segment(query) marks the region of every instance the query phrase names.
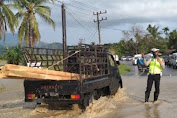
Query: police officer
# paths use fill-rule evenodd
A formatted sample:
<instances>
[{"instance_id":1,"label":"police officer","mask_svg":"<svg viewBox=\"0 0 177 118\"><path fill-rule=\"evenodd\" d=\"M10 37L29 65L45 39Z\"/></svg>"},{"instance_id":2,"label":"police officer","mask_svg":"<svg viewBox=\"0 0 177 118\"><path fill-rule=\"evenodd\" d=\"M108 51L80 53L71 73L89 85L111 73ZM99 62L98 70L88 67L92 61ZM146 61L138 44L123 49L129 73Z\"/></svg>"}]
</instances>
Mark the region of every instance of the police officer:
<instances>
[{"instance_id":1,"label":"police officer","mask_svg":"<svg viewBox=\"0 0 177 118\"><path fill-rule=\"evenodd\" d=\"M153 56L154 57L150 58L147 62L144 56L144 54L142 54L142 57L145 65L148 66L149 66L149 73L147 83L147 87L145 93L145 102L148 102L151 90L151 89L154 81L155 83L155 87L154 98L154 102L157 101L159 95L160 89L159 90L160 84L160 80L162 73L162 69L166 68L165 67L165 64L163 59L159 57L159 49L154 48L152 49L151 49Z\"/></svg>"}]
</instances>

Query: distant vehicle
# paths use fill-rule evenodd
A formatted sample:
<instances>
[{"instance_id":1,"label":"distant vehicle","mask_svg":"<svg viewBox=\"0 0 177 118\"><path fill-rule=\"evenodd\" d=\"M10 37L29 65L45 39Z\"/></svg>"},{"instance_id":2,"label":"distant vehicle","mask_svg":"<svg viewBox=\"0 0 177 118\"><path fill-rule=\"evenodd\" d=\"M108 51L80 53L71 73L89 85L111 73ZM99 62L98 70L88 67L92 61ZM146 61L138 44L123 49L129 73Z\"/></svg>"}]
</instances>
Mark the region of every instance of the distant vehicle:
<instances>
[{"instance_id":1,"label":"distant vehicle","mask_svg":"<svg viewBox=\"0 0 177 118\"><path fill-rule=\"evenodd\" d=\"M171 59L171 65L173 68L177 68L177 53L173 53Z\"/></svg>"},{"instance_id":2,"label":"distant vehicle","mask_svg":"<svg viewBox=\"0 0 177 118\"><path fill-rule=\"evenodd\" d=\"M148 59L153 57L153 54L151 53L149 53L145 55L146 59L147 57Z\"/></svg>"},{"instance_id":3,"label":"distant vehicle","mask_svg":"<svg viewBox=\"0 0 177 118\"><path fill-rule=\"evenodd\" d=\"M118 65L120 64L119 60L119 56L117 55L113 55L114 59Z\"/></svg>"},{"instance_id":4,"label":"distant vehicle","mask_svg":"<svg viewBox=\"0 0 177 118\"><path fill-rule=\"evenodd\" d=\"M149 67L147 65L146 67L143 61L142 57L138 59L137 62L138 70L141 72L148 72L149 71ZM153 55L152 53L151 53L149 53L145 55L146 62L147 61L154 56Z\"/></svg>"},{"instance_id":5,"label":"distant vehicle","mask_svg":"<svg viewBox=\"0 0 177 118\"><path fill-rule=\"evenodd\" d=\"M134 58L131 56L127 56L126 59L126 61L130 61Z\"/></svg>"},{"instance_id":6,"label":"distant vehicle","mask_svg":"<svg viewBox=\"0 0 177 118\"><path fill-rule=\"evenodd\" d=\"M132 64L134 65L137 65L137 60L143 56L141 54L137 54L135 55L134 56L132 60Z\"/></svg>"},{"instance_id":7,"label":"distant vehicle","mask_svg":"<svg viewBox=\"0 0 177 118\"><path fill-rule=\"evenodd\" d=\"M126 59L125 55L124 57L123 55L121 58L122 61L125 61Z\"/></svg>"},{"instance_id":8,"label":"distant vehicle","mask_svg":"<svg viewBox=\"0 0 177 118\"><path fill-rule=\"evenodd\" d=\"M166 55L162 55L164 56L160 56L164 59L165 63L166 66L168 64L168 60L169 56Z\"/></svg>"},{"instance_id":9,"label":"distant vehicle","mask_svg":"<svg viewBox=\"0 0 177 118\"><path fill-rule=\"evenodd\" d=\"M171 67L172 63L172 58L171 60L172 55L168 55L168 59L167 64L168 67Z\"/></svg>"},{"instance_id":10,"label":"distant vehicle","mask_svg":"<svg viewBox=\"0 0 177 118\"><path fill-rule=\"evenodd\" d=\"M148 72L149 68L150 67L146 66L145 65L142 58L139 58L137 61L137 66L139 71L142 72ZM145 58L147 62L148 60L150 59L146 57Z\"/></svg>"}]
</instances>

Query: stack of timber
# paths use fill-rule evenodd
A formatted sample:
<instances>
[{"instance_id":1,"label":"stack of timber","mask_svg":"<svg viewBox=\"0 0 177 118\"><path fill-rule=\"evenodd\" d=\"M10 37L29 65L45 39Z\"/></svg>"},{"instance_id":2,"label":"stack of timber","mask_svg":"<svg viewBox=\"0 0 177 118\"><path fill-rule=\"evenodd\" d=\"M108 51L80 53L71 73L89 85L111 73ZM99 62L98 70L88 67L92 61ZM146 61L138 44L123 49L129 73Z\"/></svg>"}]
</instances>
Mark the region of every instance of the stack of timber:
<instances>
[{"instance_id":1,"label":"stack of timber","mask_svg":"<svg viewBox=\"0 0 177 118\"><path fill-rule=\"evenodd\" d=\"M17 79L34 80L78 80L79 78L79 74L72 73L60 71L49 70L47 69L42 69L29 67L16 65L6 64L8 65L6 65L2 67L0 67L0 79Z\"/></svg>"}]
</instances>

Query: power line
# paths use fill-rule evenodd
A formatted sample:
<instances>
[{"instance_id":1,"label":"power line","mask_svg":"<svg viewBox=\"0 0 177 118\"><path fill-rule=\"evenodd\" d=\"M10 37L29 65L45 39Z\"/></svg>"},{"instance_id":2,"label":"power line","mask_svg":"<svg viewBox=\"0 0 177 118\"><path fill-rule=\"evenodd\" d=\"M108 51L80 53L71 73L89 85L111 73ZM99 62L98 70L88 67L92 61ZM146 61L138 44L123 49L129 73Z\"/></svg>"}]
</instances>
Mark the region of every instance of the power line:
<instances>
[{"instance_id":1,"label":"power line","mask_svg":"<svg viewBox=\"0 0 177 118\"><path fill-rule=\"evenodd\" d=\"M85 27L75 18L73 14L68 11L66 11L78 24L83 28L85 29Z\"/></svg>"},{"instance_id":2,"label":"power line","mask_svg":"<svg viewBox=\"0 0 177 118\"><path fill-rule=\"evenodd\" d=\"M70 1L75 4L65 3L63 4L66 4L67 8L66 6L66 13L76 21L77 23L78 24L84 29L85 33L84 32L82 36L87 37L88 35L88 40L93 39L95 36L97 32L96 28L95 29L96 31L94 31L94 27L96 26L92 25L88 25L90 24L83 25L86 23L82 23L79 21L82 21L87 22L81 18L87 19L85 18L91 14L88 13L91 13L93 10L98 9L88 5L75 0L68 0ZM96 19L98 20L94 22L99 22L103 20L107 20L105 19L101 18L103 19ZM74 11L69 9L71 8L76 8L73 10L79 10L76 12L72 12ZM86 17L83 17L78 18L78 15L81 15L82 13L82 17L84 14ZM63 3L62 4L64 3L58 0L55 0L59 3ZM101 14L103 13L99 13L98 12L96 13ZM56 5L54 6L58 6L58 7L60 6ZM79 37L82 35L80 34L79 34L80 36ZM93 18L93 15L92 16ZM92 21L92 18L91 19Z\"/></svg>"},{"instance_id":3,"label":"power line","mask_svg":"<svg viewBox=\"0 0 177 118\"><path fill-rule=\"evenodd\" d=\"M85 28L82 24L82 26L85 31L85 34L84 32L82 36L81 36L81 34L79 38L83 37L84 36L85 37L89 36L90 38L93 34L92 35L93 27L94 26L90 27L91 25L90 26L88 22L85 26ZM77 20L76 19L76 17L72 15L75 19L77 22L79 22L79 24L81 24L79 20L78 19L80 19L81 21L81 19L77 17ZM92 22L93 15L92 14L91 21ZM71 10L70 13L71 14L73 14ZM69 10L68 7L67 10ZM84 22L85 22L85 21L84 20ZM90 31L90 29L91 29L91 30ZM89 38L88 37L88 39L89 39Z\"/></svg>"},{"instance_id":4,"label":"power line","mask_svg":"<svg viewBox=\"0 0 177 118\"><path fill-rule=\"evenodd\" d=\"M102 27L100 28L112 30L123 31L127 31L125 30L115 28L112 28Z\"/></svg>"},{"instance_id":5,"label":"power line","mask_svg":"<svg viewBox=\"0 0 177 118\"><path fill-rule=\"evenodd\" d=\"M103 14L107 13L106 9L105 12L101 12L101 11L96 13L92 12L94 13L92 14L97 16L97 20L94 20L95 24L96 22L98 26L98 31L99 41L99 45L101 45L101 40L100 27L100 22L108 19L106 18L108 17L104 18L102 16L102 19L99 18L100 15Z\"/></svg>"},{"instance_id":6,"label":"power line","mask_svg":"<svg viewBox=\"0 0 177 118\"><path fill-rule=\"evenodd\" d=\"M88 8L96 10L100 10L100 8L97 8L93 6L89 5L79 1L73 0L68 0L76 4L78 4Z\"/></svg>"}]
</instances>

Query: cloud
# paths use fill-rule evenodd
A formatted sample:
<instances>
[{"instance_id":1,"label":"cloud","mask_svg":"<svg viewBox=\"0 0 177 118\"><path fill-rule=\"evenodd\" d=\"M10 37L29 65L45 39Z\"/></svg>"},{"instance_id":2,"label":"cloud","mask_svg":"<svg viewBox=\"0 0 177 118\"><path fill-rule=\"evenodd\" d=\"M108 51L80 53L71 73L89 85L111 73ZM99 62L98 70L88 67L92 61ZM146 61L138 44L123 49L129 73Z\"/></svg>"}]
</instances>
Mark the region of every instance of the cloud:
<instances>
[{"instance_id":1,"label":"cloud","mask_svg":"<svg viewBox=\"0 0 177 118\"><path fill-rule=\"evenodd\" d=\"M76 0L81 2L83 3L76 2L75 0L63 0L66 4L67 12L67 27L69 27L68 33L68 39L72 44L76 44L76 42L78 43L79 38L83 38L88 39L91 41L97 40L97 34L95 34L95 31L96 25L93 21L96 17L97 16L92 16L93 12L102 11L107 10L108 12L109 13L100 15L100 19L102 17L108 17L108 20L101 23L102 28L103 27L108 27L121 28L127 30L129 29L131 24L139 24L146 28L148 24L153 23L151 24L157 25L161 27L169 26L169 27L174 29L176 24L177 14L177 0ZM58 38L59 30L61 33L61 12L60 3L56 3L55 5L50 4L49 6L52 8L52 17L56 23L57 28L56 32L53 32L51 30L49 36L44 35L46 36L43 38L51 37L55 37L52 39ZM119 31L103 30L102 37L103 42L107 43L108 42L116 42L121 39L121 32ZM46 23L42 22L40 23L41 27L46 27ZM111 38L108 40L109 36ZM41 31L44 33L44 30ZM40 29L44 29L46 28L42 28ZM86 37L84 37L85 35L86 33ZM61 35L60 38L61 40ZM94 38L89 38L92 37Z\"/></svg>"},{"instance_id":2,"label":"cloud","mask_svg":"<svg viewBox=\"0 0 177 118\"><path fill-rule=\"evenodd\" d=\"M113 25L118 25L124 23L139 23L146 22L144 23L150 22L163 21L167 21L171 22L172 21L176 21L177 17L177 1L175 0L124 0L76 0L78 1L83 2L81 3L75 1L75 0L66 0L64 1L66 4L67 12L72 12L76 18L76 20L79 15L79 19L81 17L85 17L84 23L90 22L90 20L88 17L88 13L91 17L92 13L93 12L106 10L109 12L106 14L100 16L103 17L108 17L108 25L112 26ZM61 24L61 21L59 21L59 18L61 18L61 10L60 6L61 4L56 2L55 7L54 5L50 5L52 8L52 18L55 19L56 23ZM67 17L69 25L76 25L70 22L74 21L73 20L72 15L68 14L69 17ZM83 3L88 6L84 6L82 3ZM82 16L80 15L84 15L85 12L86 16Z\"/></svg>"}]
</instances>

